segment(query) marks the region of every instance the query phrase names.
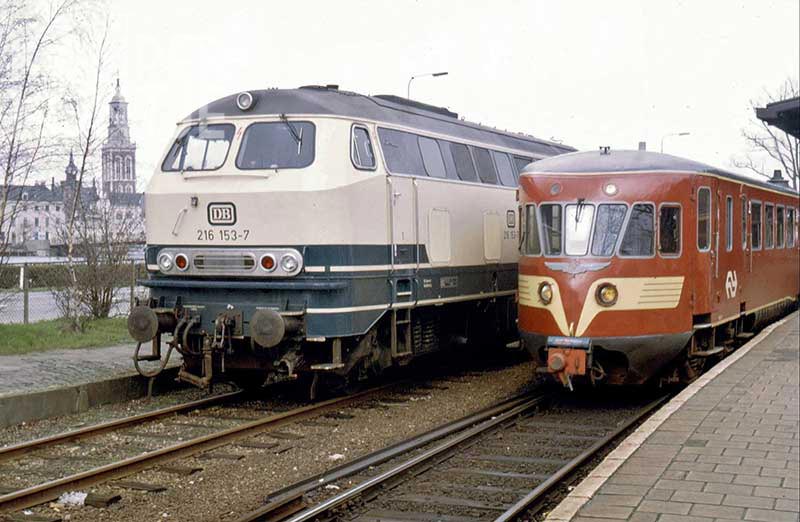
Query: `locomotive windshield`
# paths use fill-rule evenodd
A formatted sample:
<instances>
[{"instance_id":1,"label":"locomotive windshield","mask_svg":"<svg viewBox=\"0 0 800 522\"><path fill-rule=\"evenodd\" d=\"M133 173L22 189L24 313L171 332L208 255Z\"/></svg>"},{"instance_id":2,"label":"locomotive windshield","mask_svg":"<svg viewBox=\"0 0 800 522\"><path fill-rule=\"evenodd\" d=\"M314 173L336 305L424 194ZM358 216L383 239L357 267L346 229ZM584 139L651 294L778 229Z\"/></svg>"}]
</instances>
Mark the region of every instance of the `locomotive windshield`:
<instances>
[{"instance_id":1,"label":"locomotive windshield","mask_svg":"<svg viewBox=\"0 0 800 522\"><path fill-rule=\"evenodd\" d=\"M162 165L162 171L202 171L215 170L222 166L226 158L234 132L234 126L230 124L213 124L211 125L194 125L183 130L173 144Z\"/></svg>"},{"instance_id":2,"label":"locomotive windshield","mask_svg":"<svg viewBox=\"0 0 800 522\"><path fill-rule=\"evenodd\" d=\"M290 121L284 118L279 122L261 122L250 125L244 134L236 162L237 168L245 170L264 169L301 168L309 165L314 161L315 147L315 127L311 122L297 121Z\"/></svg>"}]
</instances>

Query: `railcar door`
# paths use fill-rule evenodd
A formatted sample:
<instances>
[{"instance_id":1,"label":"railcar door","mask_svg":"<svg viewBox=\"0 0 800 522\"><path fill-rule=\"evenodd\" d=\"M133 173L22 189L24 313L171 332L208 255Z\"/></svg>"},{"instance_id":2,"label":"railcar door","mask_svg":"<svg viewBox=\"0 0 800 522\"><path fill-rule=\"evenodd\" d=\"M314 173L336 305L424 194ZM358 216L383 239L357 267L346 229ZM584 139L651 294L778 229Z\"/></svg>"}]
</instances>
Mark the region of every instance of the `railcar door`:
<instances>
[{"instance_id":1,"label":"railcar door","mask_svg":"<svg viewBox=\"0 0 800 522\"><path fill-rule=\"evenodd\" d=\"M393 302L410 302L414 300L414 280L419 261L419 248L417 220L417 201L416 181L413 177L401 176L387 176L389 204L391 214L391 258L392 276L394 289L393 296Z\"/></svg>"},{"instance_id":2,"label":"railcar door","mask_svg":"<svg viewBox=\"0 0 800 522\"><path fill-rule=\"evenodd\" d=\"M716 187L713 178L698 177L695 186L695 193L696 241L694 247L697 253L695 258L697 261L694 273L694 286L692 290L695 295L694 314L702 316L711 314L715 308L714 290L718 266L717 259L715 226L718 220L714 219L715 213Z\"/></svg>"}]
</instances>

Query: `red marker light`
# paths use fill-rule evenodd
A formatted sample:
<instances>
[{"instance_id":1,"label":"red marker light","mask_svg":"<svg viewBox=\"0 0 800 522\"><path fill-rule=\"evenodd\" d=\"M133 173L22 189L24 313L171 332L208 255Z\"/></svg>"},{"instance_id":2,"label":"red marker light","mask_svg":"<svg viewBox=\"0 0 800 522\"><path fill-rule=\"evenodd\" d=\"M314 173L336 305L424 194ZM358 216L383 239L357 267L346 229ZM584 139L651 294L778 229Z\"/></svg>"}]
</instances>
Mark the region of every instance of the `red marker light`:
<instances>
[{"instance_id":1,"label":"red marker light","mask_svg":"<svg viewBox=\"0 0 800 522\"><path fill-rule=\"evenodd\" d=\"M178 254L175 258L175 265L178 269L182 271L187 269L188 267L188 261L187 257L183 254Z\"/></svg>"},{"instance_id":2,"label":"red marker light","mask_svg":"<svg viewBox=\"0 0 800 522\"><path fill-rule=\"evenodd\" d=\"M267 271L272 271L275 267L275 258L269 255L266 255L261 258L260 263L262 268Z\"/></svg>"}]
</instances>

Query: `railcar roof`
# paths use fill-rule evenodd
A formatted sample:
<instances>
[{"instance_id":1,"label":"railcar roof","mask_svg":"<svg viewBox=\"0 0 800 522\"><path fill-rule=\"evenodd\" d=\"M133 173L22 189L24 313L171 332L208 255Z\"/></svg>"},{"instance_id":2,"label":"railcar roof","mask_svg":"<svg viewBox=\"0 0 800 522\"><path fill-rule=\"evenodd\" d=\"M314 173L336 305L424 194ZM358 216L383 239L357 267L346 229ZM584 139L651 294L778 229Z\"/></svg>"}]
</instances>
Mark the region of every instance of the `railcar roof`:
<instances>
[{"instance_id":1,"label":"railcar roof","mask_svg":"<svg viewBox=\"0 0 800 522\"><path fill-rule=\"evenodd\" d=\"M610 150L607 154L599 151L591 151L577 152L550 157L534 162L525 167L522 174L569 173L582 173L649 172L655 175L665 172L693 172L711 174L721 177L797 196L797 192L787 187L739 175L696 161L663 153L635 150Z\"/></svg>"},{"instance_id":2,"label":"railcar roof","mask_svg":"<svg viewBox=\"0 0 800 522\"><path fill-rule=\"evenodd\" d=\"M550 156L577 150L571 147L526 135L507 132L458 119L458 115L445 109L393 96L368 96L329 87L308 86L295 89L248 90L254 97L255 105L245 113L236 106L236 94L221 98L191 113L186 119L191 120L219 116L234 116L296 114L338 115L395 124L469 140Z\"/></svg>"}]
</instances>

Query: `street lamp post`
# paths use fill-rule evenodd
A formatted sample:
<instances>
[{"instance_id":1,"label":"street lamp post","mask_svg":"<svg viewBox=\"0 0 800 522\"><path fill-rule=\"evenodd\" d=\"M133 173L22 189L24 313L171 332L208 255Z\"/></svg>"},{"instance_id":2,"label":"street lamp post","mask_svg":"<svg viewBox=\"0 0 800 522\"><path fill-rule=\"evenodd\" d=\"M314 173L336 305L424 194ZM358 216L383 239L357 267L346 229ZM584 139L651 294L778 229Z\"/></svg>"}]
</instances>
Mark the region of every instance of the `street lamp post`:
<instances>
[{"instance_id":1,"label":"street lamp post","mask_svg":"<svg viewBox=\"0 0 800 522\"><path fill-rule=\"evenodd\" d=\"M690 132L680 132L678 133L670 133L663 136L662 135L661 142L661 147L660 152L663 153L664 151L664 142L665 138L675 136L686 136L690 135Z\"/></svg>"},{"instance_id":2,"label":"street lamp post","mask_svg":"<svg viewBox=\"0 0 800 522\"><path fill-rule=\"evenodd\" d=\"M410 92L411 82L415 79L429 76L433 77L437 77L441 76L448 75L448 72L444 71L446 72L425 73L412 76L409 78L407 86L407 99L410 99Z\"/></svg>"}]
</instances>

